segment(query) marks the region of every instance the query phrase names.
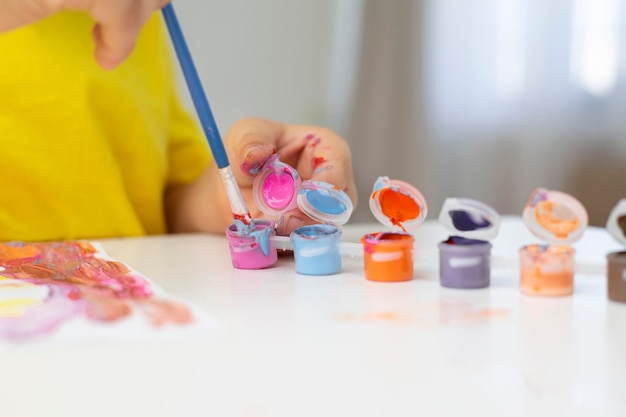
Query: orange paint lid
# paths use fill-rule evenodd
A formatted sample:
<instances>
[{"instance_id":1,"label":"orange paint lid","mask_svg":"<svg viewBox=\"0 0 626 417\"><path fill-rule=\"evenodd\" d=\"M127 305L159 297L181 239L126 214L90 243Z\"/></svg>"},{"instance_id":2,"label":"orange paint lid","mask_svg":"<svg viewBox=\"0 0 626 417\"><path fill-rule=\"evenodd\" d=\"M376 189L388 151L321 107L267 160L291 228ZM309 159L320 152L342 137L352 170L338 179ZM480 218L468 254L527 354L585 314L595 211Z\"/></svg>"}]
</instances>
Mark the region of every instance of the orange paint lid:
<instances>
[{"instance_id":1,"label":"orange paint lid","mask_svg":"<svg viewBox=\"0 0 626 417\"><path fill-rule=\"evenodd\" d=\"M572 243L580 239L588 224L588 215L583 205L571 195L558 191L549 190L545 188L537 188L532 193L524 209L522 217L527 227L534 235L543 240L555 244Z\"/></svg>"},{"instance_id":2,"label":"orange paint lid","mask_svg":"<svg viewBox=\"0 0 626 417\"><path fill-rule=\"evenodd\" d=\"M626 199L621 199L618 203L612 210L607 220L606 228L610 235L619 242L626 245Z\"/></svg>"},{"instance_id":3,"label":"orange paint lid","mask_svg":"<svg viewBox=\"0 0 626 417\"><path fill-rule=\"evenodd\" d=\"M426 217L428 210L426 200L420 191L410 184L400 180L390 179L381 175L375 182L369 201L370 210L379 222L388 227L405 232L416 229L422 224Z\"/></svg>"}]
</instances>

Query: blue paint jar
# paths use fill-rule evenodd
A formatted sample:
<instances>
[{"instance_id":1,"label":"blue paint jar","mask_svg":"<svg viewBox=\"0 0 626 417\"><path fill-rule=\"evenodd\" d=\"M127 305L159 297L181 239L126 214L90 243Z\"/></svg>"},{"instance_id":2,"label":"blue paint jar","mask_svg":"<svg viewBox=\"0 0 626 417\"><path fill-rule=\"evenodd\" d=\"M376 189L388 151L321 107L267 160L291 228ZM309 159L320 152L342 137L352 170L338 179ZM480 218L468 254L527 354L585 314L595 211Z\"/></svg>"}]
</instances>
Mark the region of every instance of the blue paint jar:
<instances>
[{"instance_id":1,"label":"blue paint jar","mask_svg":"<svg viewBox=\"0 0 626 417\"><path fill-rule=\"evenodd\" d=\"M316 224L301 227L295 230L290 236L294 249L295 268L297 273L307 275L328 275L340 272L342 265L342 258L340 253L341 231L337 226L322 224Z\"/></svg>"}]
</instances>

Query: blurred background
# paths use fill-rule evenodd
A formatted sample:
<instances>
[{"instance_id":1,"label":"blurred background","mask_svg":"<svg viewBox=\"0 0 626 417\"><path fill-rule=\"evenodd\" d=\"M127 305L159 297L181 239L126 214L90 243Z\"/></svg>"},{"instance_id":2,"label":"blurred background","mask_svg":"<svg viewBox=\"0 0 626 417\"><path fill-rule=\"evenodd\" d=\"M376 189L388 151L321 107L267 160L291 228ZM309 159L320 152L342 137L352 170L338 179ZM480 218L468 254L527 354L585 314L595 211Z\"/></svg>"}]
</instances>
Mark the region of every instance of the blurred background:
<instances>
[{"instance_id":1,"label":"blurred background","mask_svg":"<svg viewBox=\"0 0 626 417\"><path fill-rule=\"evenodd\" d=\"M592 225L604 226L610 210L620 198L626 198L626 0L323 0L295 2L291 0L176 1L175 5L219 126L223 134L239 117L258 116L294 123L322 125L338 131L351 144L360 202L351 222L373 222L367 200L376 177L383 175L410 182L423 192L429 204L429 218L436 218L446 196L474 198L491 205L502 214L520 214L533 189L540 186L571 193L587 207ZM186 102L192 106L184 88L180 88Z\"/></svg>"}]
</instances>

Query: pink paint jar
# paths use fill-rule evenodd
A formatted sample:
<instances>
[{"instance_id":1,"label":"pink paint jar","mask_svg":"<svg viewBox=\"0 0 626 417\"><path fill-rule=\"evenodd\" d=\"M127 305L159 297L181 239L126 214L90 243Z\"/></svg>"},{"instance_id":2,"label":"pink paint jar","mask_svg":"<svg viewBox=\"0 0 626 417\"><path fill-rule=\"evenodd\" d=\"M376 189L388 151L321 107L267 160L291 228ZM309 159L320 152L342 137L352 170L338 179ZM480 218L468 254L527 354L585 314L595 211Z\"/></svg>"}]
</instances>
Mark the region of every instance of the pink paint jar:
<instances>
[{"instance_id":1,"label":"pink paint jar","mask_svg":"<svg viewBox=\"0 0 626 417\"><path fill-rule=\"evenodd\" d=\"M277 260L277 252L270 238L271 236L275 235L274 222L269 220L254 220L256 230L247 236L238 231L235 224L230 225L226 231L233 266L238 269L259 269L266 268L273 265Z\"/></svg>"},{"instance_id":2,"label":"pink paint jar","mask_svg":"<svg viewBox=\"0 0 626 417\"><path fill-rule=\"evenodd\" d=\"M574 286L575 250L569 245L581 238L588 224L588 217L584 206L572 196L562 192L539 188L534 191L524 209L523 218L526 225L533 234L547 243L526 245L520 249L520 289L523 294L538 296L562 296L572 294Z\"/></svg>"},{"instance_id":3,"label":"pink paint jar","mask_svg":"<svg viewBox=\"0 0 626 417\"><path fill-rule=\"evenodd\" d=\"M626 251L620 251L607 254L607 293L609 300L619 302L626 302ZM626 199L621 199L611 212L608 218L606 227L608 232L614 239L622 244L626 245Z\"/></svg>"}]
</instances>

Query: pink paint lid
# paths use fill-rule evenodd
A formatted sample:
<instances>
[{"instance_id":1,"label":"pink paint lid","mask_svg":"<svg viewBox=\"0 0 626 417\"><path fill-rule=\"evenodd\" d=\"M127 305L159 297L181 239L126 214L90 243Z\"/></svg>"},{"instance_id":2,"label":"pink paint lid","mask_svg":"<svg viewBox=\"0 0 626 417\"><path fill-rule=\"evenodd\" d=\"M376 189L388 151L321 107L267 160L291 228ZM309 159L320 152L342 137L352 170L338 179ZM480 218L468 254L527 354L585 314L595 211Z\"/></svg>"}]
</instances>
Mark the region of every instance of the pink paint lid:
<instances>
[{"instance_id":1,"label":"pink paint lid","mask_svg":"<svg viewBox=\"0 0 626 417\"><path fill-rule=\"evenodd\" d=\"M293 167L280 161L277 154L273 154L262 167L253 184L253 198L258 208L267 215L274 216L279 216L297 207L307 216L321 223L339 225L345 224L349 219L353 211L353 203L347 194L330 183L309 180L301 181L298 173Z\"/></svg>"},{"instance_id":2,"label":"pink paint lid","mask_svg":"<svg viewBox=\"0 0 626 417\"><path fill-rule=\"evenodd\" d=\"M406 232L410 230L416 230L423 222L427 216L428 208L426 200L420 191L412 185L403 181L389 178L385 176L379 176L375 183L369 201L370 210L379 222L388 227Z\"/></svg>"},{"instance_id":3,"label":"pink paint lid","mask_svg":"<svg viewBox=\"0 0 626 417\"><path fill-rule=\"evenodd\" d=\"M498 233L500 222L500 215L490 206L482 202L473 199L463 198L446 198L439 215L439 221L451 234L468 239L485 240L490 240L496 237Z\"/></svg>"},{"instance_id":4,"label":"pink paint lid","mask_svg":"<svg viewBox=\"0 0 626 417\"><path fill-rule=\"evenodd\" d=\"M277 154L273 154L263 166L257 175L253 184L253 198L258 208L267 215L278 216L296 207L297 203L297 197L301 182L299 175L293 167L280 161Z\"/></svg>"},{"instance_id":5,"label":"pink paint lid","mask_svg":"<svg viewBox=\"0 0 626 417\"><path fill-rule=\"evenodd\" d=\"M608 217L606 227L609 234L615 239L619 242L626 245L626 199L621 199L618 203L612 210Z\"/></svg>"},{"instance_id":6,"label":"pink paint lid","mask_svg":"<svg viewBox=\"0 0 626 417\"><path fill-rule=\"evenodd\" d=\"M580 239L588 224L588 216L585 208L576 198L563 192L550 190L543 188L537 188L532 193L523 211L523 221L531 232L539 238L550 243L557 244L572 243Z\"/></svg>"}]
</instances>

